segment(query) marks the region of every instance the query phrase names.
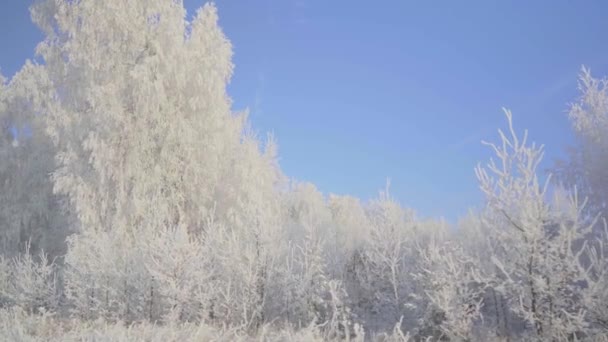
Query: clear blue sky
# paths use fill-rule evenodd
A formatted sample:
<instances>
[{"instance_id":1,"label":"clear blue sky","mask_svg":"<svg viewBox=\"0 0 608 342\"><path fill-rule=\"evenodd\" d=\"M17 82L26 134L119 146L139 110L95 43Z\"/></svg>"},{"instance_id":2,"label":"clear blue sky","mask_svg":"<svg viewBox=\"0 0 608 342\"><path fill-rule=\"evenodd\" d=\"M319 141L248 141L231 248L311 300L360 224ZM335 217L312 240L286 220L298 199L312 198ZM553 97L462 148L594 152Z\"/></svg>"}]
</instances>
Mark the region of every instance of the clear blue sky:
<instances>
[{"instance_id":1,"label":"clear blue sky","mask_svg":"<svg viewBox=\"0 0 608 342\"><path fill-rule=\"evenodd\" d=\"M572 139L566 114L567 104L576 98L576 76L582 64L588 65L597 76L608 74L608 1L433 1L259 0L218 0L220 23L234 47L235 74L229 89L236 109L250 108L254 127L260 132L273 131L279 142L281 166L287 175L314 183L325 193L351 194L365 199L375 196L387 177L392 178L391 194L405 205L416 209L421 217L442 216L452 221L483 201L472 170L478 161L487 161L491 153L479 140L496 140L496 129L506 124L500 107L512 108L516 129L528 128L532 139L546 145L546 168ZM12 75L33 52L35 43L42 37L28 18L27 1L3 1L0 5L0 67L5 75ZM186 8L194 10L202 1L186 0Z\"/></svg>"}]
</instances>

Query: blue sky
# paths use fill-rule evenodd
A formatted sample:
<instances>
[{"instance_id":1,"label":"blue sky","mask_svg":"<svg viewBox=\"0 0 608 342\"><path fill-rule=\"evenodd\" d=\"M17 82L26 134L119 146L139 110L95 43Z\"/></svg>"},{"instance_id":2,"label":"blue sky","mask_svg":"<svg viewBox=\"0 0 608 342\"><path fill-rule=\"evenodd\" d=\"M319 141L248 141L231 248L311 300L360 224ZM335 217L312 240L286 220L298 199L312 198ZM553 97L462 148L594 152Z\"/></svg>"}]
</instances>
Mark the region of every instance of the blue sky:
<instances>
[{"instance_id":1,"label":"blue sky","mask_svg":"<svg viewBox=\"0 0 608 342\"><path fill-rule=\"evenodd\" d=\"M262 134L271 130L279 141L280 163L286 174L300 180L313 182L325 193L351 194L366 199L374 197L384 185L387 177L391 178L391 192L402 204L416 209L421 217L442 216L452 221L483 201L472 170L478 162L489 160L490 151L479 143L482 139L496 141L496 130L506 124L501 106L512 109L516 129L529 128L531 139L546 145L546 168L573 140L566 114L567 104L577 97L576 78L581 65L586 64L597 76L608 75L608 45L605 38L608 32L608 1L414 1L218 0L220 23L234 47L235 74L229 88L236 109L250 108L253 126ZM0 67L5 75L11 76L32 53L41 35L29 20L26 1L4 1L0 6ZM194 10L203 1L186 0L188 10Z\"/></svg>"}]
</instances>

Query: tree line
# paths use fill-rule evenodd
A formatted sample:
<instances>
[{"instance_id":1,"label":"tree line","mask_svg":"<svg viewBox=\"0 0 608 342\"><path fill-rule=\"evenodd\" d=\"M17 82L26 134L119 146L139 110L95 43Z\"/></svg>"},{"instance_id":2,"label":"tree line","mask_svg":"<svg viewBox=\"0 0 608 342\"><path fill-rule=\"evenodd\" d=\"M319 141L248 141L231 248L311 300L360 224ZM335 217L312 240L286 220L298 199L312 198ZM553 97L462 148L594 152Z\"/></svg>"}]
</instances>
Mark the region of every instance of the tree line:
<instances>
[{"instance_id":1,"label":"tree line","mask_svg":"<svg viewBox=\"0 0 608 342\"><path fill-rule=\"evenodd\" d=\"M570 108L569 116L578 139L567 160L556 163L549 178L538 170L544 150L514 128L511 112L505 109L506 130L499 130L497 143L486 143L496 157L474 168L486 206L468 215L454 227L441 220L422 220L390 196L389 183L376 199L364 202L352 196L324 195L312 184L294 181L282 173L277 161L277 145L271 136L261 140L249 124L246 112L233 113L226 86L233 72L231 44L219 28L216 6L207 3L188 21L182 1L153 0L115 1L40 0L31 7L32 20L44 33L35 61L28 61L12 79L0 79L0 334L12 340L110 340L115 341L220 340L535 341L608 341L607 207L608 183L608 94L605 79L595 79L587 68L580 73L580 96Z\"/></svg>"}]
</instances>

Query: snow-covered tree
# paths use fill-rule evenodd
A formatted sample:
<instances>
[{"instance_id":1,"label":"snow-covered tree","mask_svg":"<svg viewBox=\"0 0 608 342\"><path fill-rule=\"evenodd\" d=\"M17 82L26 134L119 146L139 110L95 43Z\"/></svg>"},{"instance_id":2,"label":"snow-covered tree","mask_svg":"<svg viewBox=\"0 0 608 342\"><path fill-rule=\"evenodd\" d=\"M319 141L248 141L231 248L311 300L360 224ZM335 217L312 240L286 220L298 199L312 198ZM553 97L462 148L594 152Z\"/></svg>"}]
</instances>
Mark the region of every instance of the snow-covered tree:
<instances>
[{"instance_id":1,"label":"snow-covered tree","mask_svg":"<svg viewBox=\"0 0 608 342\"><path fill-rule=\"evenodd\" d=\"M422 325L418 333L419 337L424 338L430 337L440 340L447 339L451 341L472 341L475 336L475 325L480 321L486 282L485 277L481 274L476 260L465 252L463 247L451 241L443 241L433 238L424 245L418 246L420 258L417 263L419 267L416 278L428 301Z\"/></svg>"},{"instance_id":2,"label":"snow-covered tree","mask_svg":"<svg viewBox=\"0 0 608 342\"><path fill-rule=\"evenodd\" d=\"M150 237L144 237L140 241L146 245L142 248L146 253L144 260L151 277L150 281L147 308L148 314L148 320L153 321L161 315L168 321L184 320L189 321L196 321L207 318L210 307L210 296L214 293L211 281L215 275L213 271L213 265L209 264L212 259L207 254L204 243L200 237L189 235L187 227L182 225L158 232Z\"/></svg>"},{"instance_id":3,"label":"snow-covered tree","mask_svg":"<svg viewBox=\"0 0 608 342\"><path fill-rule=\"evenodd\" d=\"M48 131L59 150L59 169L54 173L55 191L68 196L77 216L80 229L122 230L139 230L185 223L193 233L203 230L203 219L214 201L222 201L217 193L223 190L220 186L228 170L234 168L235 150L239 150L243 118L232 115L225 87L232 71L230 45L218 27L215 7L208 5L200 10L191 22L185 21L185 11L181 2L161 1L102 2L90 1L41 1L33 7L33 17L46 34L46 39L37 48L45 63L45 69L53 86L46 94L55 101L46 108Z\"/></svg>"},{"instance_id":4,"label":"snow-covered tree","mask_svg":"<svg viewBox=\"0 0 608 342\"><path fill-rule=\"evenodd\" d=\"M225 305L234 322L243 320L257 327L264 321L262 310L279 223L280 209L277 190L281 177L275 158L276 147L271 139L263 152L258 139L248 126L246 114L233 115L225 87L232 73L231 47L218 26L216 8L209 4L200 9L191 21L186 20L183 4L179 1L48 1L37 2L32 11L34 20L47 35L38 48L50 86L42 89L49 103L46 107L47 130L58 150L58 168L53 174L54 190L70 199L67 210L74 213L79 234L71 239L67 257L66 282L74 305L79 307L92 300L114 312L122 312L119 318L128 320L145 318L144 310L152 296L154 286L160 286L158 293L180 308L192 287L194 269L167 276L167 268L180 267L162 259L186 260L198 245L209 247L205 239L219 243L225 240L213 240L208 221L222 225L233 239L217 258L222 276L214 279L222 290L240 292L225 303L215 297L216 305ZM115 310L110 301L113 294L123 307ZM157 233L169 240L152 239ZM162 243L173 243L173 250ZM109 296L107 303L98 296Z\"/></svg>"},{"instance_id":5,"label":"snow-covered tree","mask_svg":"<svg viewBox=\"0 0 608 342\"><path fill-rule=\"evenodd\" d=\"M46 311L53 311L57 309L59 304L59 294L57 274L57 265L54 260L50 260L47 254L41 250L37 255L33 255L30 251L30 244L26 242L24 252L11 258L6 258L0 255L0 297L2 301L2 306L16 306L21 308L31 314Z\"/></svg>"},{"instance_id":6,"label":"snow-covered tree","mask_svg":"<svg viewBox=\"0 0 608 342\"><path fill-rule=\"evenodd\" d=\"M586 208L586 218L591 219L599 213L606 218L608 214L608 100L608 79L598 79L593 77L589 69L583 67L579 79L579 88L581 95L571 106L568 114L577 139L575 145L569 148L568 160L559 161L554 169L558 181L562 183L569 188L576 186L581 197L589 199Z\"/></svg>"},{"instance_id":7,"label":"snow-covered tree","mask_svg":"<svg viewBox=\"0 0 608 342\"><path fill-rule=\"evenodd\" d=\"M563 199L552 205L548 203L546 197L548 181L542 186L537 175L537 168L542 158L543 146L527 145L527 131L521 139L513 129L511 112L505 111L508 120L510 137L500 131L501 145L490 144L498 159L498 164L492 159L486 169L479 166L476 171L482 190L487 197L488 207L487 226L497 243L492 260L500 272L494 281L496 288L502 290L509 297L511 309L528 324L527 332L534 338L543 340L552 339L562 340L574 337L580 338L589 325L585 317L586 309L582 300L590 285L584 283L589 270L583 263L583 255L587 250L583 243L592 226L583 223L582 207L576 195L570 196L565 209Z\"/></svg>"},{"instance_id":8,"label":"snow-covered tree","mask_svg":"<svg viewBox=\"0 0 608 342\"><path fill-rule=\"evenodd\" d=\"M130 322L143 320L150 318L149 305L152 301L149 297L152 280L145 267L145 251L138 246L136 237L127 235L120 231L114 232L87 230L69 237L68 242L68 252L65 258L64 280L65 284L65 295L69 305L69 312L81 319L89 319L104 318L108 320Z\"/></svg>"},{"instance_id":9,"label":"snow-covered tree","mask_svg":"<svg viewBox=\"0 0 608 342\"><path fill-rule=\"evenodd\" d=\"M327 205L331 214L332 228L333 237L329 238L327 242L333 251L329 256L328 268L333 277L342 279L350 277L357 272L357 268L361 266L358 262L360 256L370 238L370 225L363 205L358 198L350 196L341 196L330 194L327 201Z\"/></svg>"},{"instance_id":10,"label":"snow-covered tree","mask_svg":"<svg viewBox=\"0 0 608 342\"><path fill-rule=\"evenodd\" d=\"M299 307L294 313L294 321L300 324L307 324L311 322L323 323L323 315L326 310L324 297L330 279L327 273L326 256L324 233L328 232L328 212L321 194L309 183L293 190L292 196L296 198L290 209L290 215L293 220L295 239L291 240L290 262L290 272L294 278L292 283L293 291L291 302L294 308Z\"/></svg>"},{"instance_id":11,"label":"snow-covered tree","mask_svg":"<svg viewBox=\"0 0 608 342\"><path fill-rule=\"evenodd\" d=\"M483 319L481 327L476 327L479 333L498 340L508 340L517 322L513 317L514 315L509 308L506 295L499 285L504 279L501 272L492 261L493 257L501 247L500 240L495 238L494 234L489 234L488 217L488 211L481 213L468 212L470 213L459 221L455 238L464 249L467 256L476 260L475 265L483 277L485 290L481 312Z\"/></svg>"},{"instance_id":12,"label":"snow-covered tree","mask_svg":"<svg viewBox=\"0 0 608 342\"><path fill-rule=\"evenodd\" d=\"M38 91L38 83L42 70L28 61L22 69L8 83L0 77L0 158L0 212L0 253L10 257L24 250L26 243L34 254L43 249L53 257L62 254L65 250L65 238L69 233L66 220L59 210L60 198L52 193L52 183L49 175L55 168L54 156L56 152L45 131L45 121L40 113L45 103Z\"/></svg>"},{"instance_id":13,"label":"snow-covered tree","mask_svg":"<svg viewBox=\"0 0 608 342\"><path fill-rule=\"evenodd\" d=\"M285 212L285 221L289 246L285 265L286 281L285 305L293 309L286 314L294 324L303 325L312 323L323 327L322 331L327 334L345 333L351 326L351 315L348 306L348 295L345 290L342 281L337 277L342 275L337 269L336 261L341 252L336 242L338 237L330 209L323 195L311 184L294 182L284 198Z\"/></svg>"},{"instance_id":14,"label":"snow-covered tree","mask_svg":"<svg viewBox=\"0 0 608 342\"><path fill-rule=\"evenodd\" d=\"M587 287L581 296L587 312L587 319L596 334L608 339L608 307L606 304L608 301L608 224L604 219L602 225L603 228L600 234L596 234L587 246L586 263L588 267L583 280Z\"/></svg>"},{"instance_id":15,"label":"snow-covered tree","mask_svg":"<svg viewBox=\"0 0 608 342\"><path fill-rule=\"evenodd\" d=\"M412 284L410 272L414 264L412 258L412 249L417 224L413 211L402 207L388 194L388 185L386 190L380 193L380 197L367 204L365 208L366 222L369 226L366 240L362 247L354 252L347 265L346 287L352 295L351 299L353 310L358 317L365 322L366 328L370 331L380 332L392 329L406 312L405 304L409 301L409 297L412 293ZM411 317L406 317L403 321L404 326L411 326Z\"/></svg>"}]
</instances>

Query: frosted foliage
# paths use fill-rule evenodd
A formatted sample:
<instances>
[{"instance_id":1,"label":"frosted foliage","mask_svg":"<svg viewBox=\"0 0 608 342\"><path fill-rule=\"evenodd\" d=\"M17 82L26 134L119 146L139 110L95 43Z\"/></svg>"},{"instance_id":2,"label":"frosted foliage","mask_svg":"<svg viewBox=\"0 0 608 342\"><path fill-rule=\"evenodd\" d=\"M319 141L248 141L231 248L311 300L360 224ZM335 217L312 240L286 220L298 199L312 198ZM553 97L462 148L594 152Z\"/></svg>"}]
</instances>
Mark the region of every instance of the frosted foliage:
<instances>
[{"instance_id":1,"label":"frosted foliage","mask_svg":"<svg viewBox=\"0 0 608 342\"><path fill-rule=\"evenodd\" d=\"M347 196L330 195L328 201L328 205L331 212L333 221L336 226L336 244L338 244L340 250L351 253L356 250L362 248L363 244L369 239L370 232L369 227L363 206L361 202L358 198Z\"/></svg>"},{"instance_id":2,"label":"frosted foliage","mask_svg":"<svg viewBox=\"0 0 608 342\"><path fill-rule=\"evenodd\" d=\"M428 301L427 313L432 315L427 317L420 334L424 337L442 338L447 337L451 340L471 340L474 336L474 326L481 317L481 308L483 304L483 293L485 280L479 272L475 260L464 252L460 246L451 242L432 239L427 245L418 247L420 251L420 264L416 278L420 282Z\"/></svg>"},{"instance_id":3,"label":"frosted foliage","mask_svg":"<svg viewBox=\"0 0 608 342\"><path fill-rule=\"evenodd\" d=\"M269 257L268 246L275 243L279 211L275 187L281 176L275 162L274 142L269 141L263 154L257 139L248 128L245 114L233 115L225 89L232 72L231 48L218 26L215 6L205 5L188 23L182 3L166 1L134 1L129 3L84 1L74 2L42 1L33 8L33 18L47 33L46 39L38 47L53 85L46 95L52 101L47 110L48 132L58 149L58 167L53 174L54 191L67 196L81 234L71 239L68 253L66 279L68 297L78 314L88 317L100 316L130 321L145 318L174 317L186 319L202 316L202 308L186 307L185 299L196 294L205 275L200 269L182 269L179 274L169 273L186 266L204 266L205 262L195 263L179 253L186 248L195 260L202 258L195 250L202 247L200 240L208 228L208 220L230 226L228 233L240 238L228 250L230 263L215 259L221 265L224 277L214 278L218 288L239 291L260 287ZM253 316L237 306L238 298L231 298L227 311L234 322L250 321ZM249 271L255 269L251 279L233 270ZM142 239L158 234L166 238ZM260 303L256 299L247 311Z\"/></svg>"},{"instance_id":4,"label":"frosted foliage","mask_svg":"<svg viewBox=\"0 0 608 342\"><path fill-rule=\"evenodd\" d=\"M597 79L593 78L589 69L583 67L579 80L579 89L581 93L579 100L572 105L569 114L576 132L593 142L606 144L606 139L605 134L608 130L608 96L606 86L608 81L605 79Z\"/></svg>"},{"instance_id":5,"label":"frosted foliage","mask_svg":"<svg viewBox=\"0 0 608 342\"><path fill-rule=\"evenodd\" d=\"M148 319L152 321L158 316L163 315L170 320L197 320L204 313L204 309L209 306L209 299L206 295L213 292L204 288L211 284L212 275L212 266L199 238L189 236L184 226L173 229L167 230L153 236L146 244L145 249L149 253L145 257L144 261L151 276L148 286L149 290L147 307ZM158 312L164 305L168 308L166 313Z\"/></svg>"},{"instance_id":6,"label":"frosted foliage","mask_svg":"<svg viewBox=\"0 0 608 342\"><path fill-rule=\"evenodd\" d=\"M150 317L150 300L149 295L152 282L149 274L143 266L144 258L144 253L133 241L133 237L100 231L89 231L69 237L69 251L65 258L65 292L71 313L82 319L93 319L102 317L111 320L123 320L129 322Z\"/></svg>"},{"instance_id":7,"label":"frosted foliage","mask_svg":"<svg viewBox=\"0 0 608 342\"><path fill-rule=\"evenodd\" d=\"M349 196L330 195L327 201L327 205L331 215L331 220L334 228L330 230L333 236L327 238L326 243L329 249L328 272L334 277L345 280L355 276L358 257L366 247L366 243L370 241L370 225L365 210L365 206L359 199Z\"/></svg>"},{"instance_id":8,"label":"frosted foliage","mask_svg":"<svg viewBox=\"0 0 608 342\"><path fill-rule=\"evenodd\" d=\"M492 260L498 272L492 283L495 289L506 294L511 302L511 310L530 327L525 331L536 338L562 340L576 336L580 337L593 331L586 316L587 310L582 299L590 294L590 285L599 281L591 270L597 263L588 261L589 253L595 253L598 248L588 246L584 240L591 230L592 225L583 223L583 207L575 193L565 200L558 195L557 204L553 206L546 202L546 184L542 188L536 174L537 167L542 157L542 146L526 145L526 134L520 139L513 129L510 112L506 111L509 127L509 137L500 131L501 145L487 144L494 149L499 163L491 161L486 169L478 167L476 171L483 191L488 198L488 212L486 222L496 242Z\"/></svg>"},{"instance_id":9,"label":"frosted foliage","mask_svg":"<svg viewBox=\"0 0 608 342\"><path fill-rule=\"evenodd\" d=\"M30 313L44 312L57 309L59 302L59 292L57 286L57 269L54 260L49 260L47 254L42 251L35 256L30 253L30 244L26 243L24 253L16 256L10 259L4 257L0 258L0 297L4 303L20 307Z\"/></svg>"},{"instance_id":10,"label":"frosted foliage","mask_svg":"<svg viewBox=\"0 0 608 342\"><path fill-rule=\"evenodd\" d=\"M38 113L45 104L43 97L36 91L41 82L41 68L28 62L7 84L4 80L0 85L0 166L0 239L0 252L7 256L13 256L18 252L24 250L26 243L30 243L33 253L43 248L54 257L65 251L64 239L68 232L66 222L58 211L59 205L59 198L53 195L51 181L48 175L54 170L55 164L53 158L55 151L45 132L44 120Z\"/></svg>"},{"instance_id":11,"label":"frosted foliage","mask_svg":"<svg viewBox=\"0 0 608 342\"><path fill-rule=\"evenodd\" d=\"M246 111L233 114L226 88L233 71L231 45L221 31L215 6L207 3L193 15L187 15L182 1L157 0L109 1L38 0L31 10L32 18L46 36L38 46L39 64L28 61L12 79L0 79L0 337L17 341L511 341L608 341L608 277L606 260L608 228L603 218L606 150L606 81L593 79L585 69L581 77L581 98L571 108L570 116L579 139L578 149L558 172L558 185L537 176L544 149L516 133L510 112L506 111L508 131L499 131L499 144L486 143L496 155L486 166L475 169L487 206L464 217L455 229L442 220L422 219L389 195L389 183L376 199L364 201L351 196L325 195L312 184L284 177L278 164L277 145L272 136L262 141L250 125Z\"/></svg>"},{"instance_id":12,"label":"frosted foliage","mask_svg":"<svg viewBox=\"0 0 608 342\"><path fill-rule=\"evenodd\" d=\"M59 148L57 156L59 167L54 173L55 191L68 196L78 218L81 229L115 230L120 229L153 230L159 227L183 224L192 232L200 232L211 207L217 203L217 212L239 223L251 216L239 209L258 210L250 207L264 192L258 194L256 185L272 189L274 175L263 175L264 169L256 166L265 158L258 154L257 144L241 134L246 116L232 116L225 86L232 72L231 47L217 26L217 15L214 6L207 5L197 12L192 22L186 22L184 8L179 2L163 1L100 2L90 1L69 2L61 1L47 1L36 4L32 14L38 24L46 28L47 37L37 48L46 63L49 77L55 86L48 94L54 101L48 110L48 132Z\"/></svg>"},{"instance_id":13,"label":"frosted foliage","mask_svg":"<svg viewBox=\"0 0 608 342\"><path fill-rule=\"evenodd\" d=\"M558 161L555 167L558 180L570 188L577 187L580 195L588 198L587 215L592 217L599 213L604 217L607 217L608 193L608 99L607 79L593 78L589 69L583 68L579 80L580 97L571 105L568 115L571 121L577 140L575 145L569 149L569 159Z\"/></svg>"}]
</instances>

